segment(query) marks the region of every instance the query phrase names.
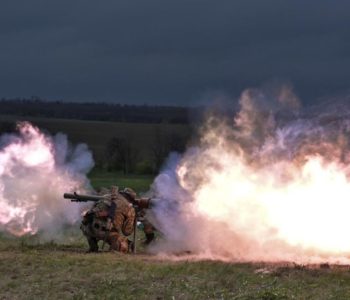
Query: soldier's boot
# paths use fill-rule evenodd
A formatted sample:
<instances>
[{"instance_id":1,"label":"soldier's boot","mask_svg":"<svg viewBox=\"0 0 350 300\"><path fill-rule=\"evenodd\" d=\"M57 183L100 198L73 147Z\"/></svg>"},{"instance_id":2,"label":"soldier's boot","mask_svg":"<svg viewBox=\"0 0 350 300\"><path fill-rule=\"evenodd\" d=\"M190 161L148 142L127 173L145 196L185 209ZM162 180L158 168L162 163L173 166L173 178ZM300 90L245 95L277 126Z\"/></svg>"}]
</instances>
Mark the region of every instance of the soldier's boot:
<instances>
[{"instance_id":1,"label":"soldier's boot","mask_svg":"<svg viewBox=\"0 0 350 300\"><path fill-rule=\"evenodd\" d=\"M87 237L88 245L89 243L89 248L88 252L98 252L98 246L97 239L92 237Z\"/></svg>"},{"instance_id":2,"label":"soldier's boot","mask_svg":"<svg viewBox=\"0 0 350 300\"><path fill-rule=\"evenodd\" d=\"M154 239L155 238L155 234L153 232L151 233L147 233L145 234L146 240L144 242L145 245L149 245Z\"/></svg>"}]
</instances>

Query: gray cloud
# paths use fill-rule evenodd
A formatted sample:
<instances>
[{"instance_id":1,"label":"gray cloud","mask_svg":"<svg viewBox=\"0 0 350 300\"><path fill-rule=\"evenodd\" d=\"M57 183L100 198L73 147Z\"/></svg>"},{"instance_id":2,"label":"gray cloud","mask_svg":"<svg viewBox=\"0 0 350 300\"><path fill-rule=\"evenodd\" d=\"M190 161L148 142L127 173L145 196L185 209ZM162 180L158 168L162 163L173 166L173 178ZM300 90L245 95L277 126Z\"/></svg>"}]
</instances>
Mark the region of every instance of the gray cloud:
<instances>
[{"instance_id":1,"label":"gray cloud","mask_svg":"<svg viewBox=\"0 0 350 300\"><path fill-rule=\"evenodd\" d=\"M239 1L225 0L179 0L175 1L153 0L116 1L108 0L101 2L86 0L48 2L43 0L3 0L0 7L0 96L28 96L35 95L56 99L84 101L117 101L127 103L151 103L180 104L195 103L205 95L219 90L235 97L246 87L259 85L272 79L287 80L293 83L297 92L306 103L326 94L332 94L349 88L350 50L350 3L346 1L252 0Z\"/></svg>"}]
</instances>

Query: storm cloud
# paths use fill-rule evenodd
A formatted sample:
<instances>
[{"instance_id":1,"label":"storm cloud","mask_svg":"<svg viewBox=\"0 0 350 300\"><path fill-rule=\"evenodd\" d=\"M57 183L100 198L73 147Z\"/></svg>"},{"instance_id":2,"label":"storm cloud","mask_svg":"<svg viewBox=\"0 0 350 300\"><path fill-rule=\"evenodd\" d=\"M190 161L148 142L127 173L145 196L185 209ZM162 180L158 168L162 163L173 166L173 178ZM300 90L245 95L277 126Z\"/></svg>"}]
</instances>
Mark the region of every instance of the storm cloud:
<instances>
[{"instance_id":1,"label":"storm cloud","mask_svg":"<svg viewBox=\"0 0 350 300\"><path fill-rule=\"evenodd\" d=\"M0 97L21 97L38 96L51 99L73 101L103 101L141 104L145 103L186 105L199 103L209 95L219 92L234 98L245 88L259 85L272 80L291 82L304 103L314 103L319 97L347 91L349 87L350 53L350 2L341 0L335 1L311 0L307 1L247 0L242 1L222 0L183 0L169 1L159 0L105 1L77 0L48 1L42 0L2 0L0 6Z\"/></svg>"}]
</instances>

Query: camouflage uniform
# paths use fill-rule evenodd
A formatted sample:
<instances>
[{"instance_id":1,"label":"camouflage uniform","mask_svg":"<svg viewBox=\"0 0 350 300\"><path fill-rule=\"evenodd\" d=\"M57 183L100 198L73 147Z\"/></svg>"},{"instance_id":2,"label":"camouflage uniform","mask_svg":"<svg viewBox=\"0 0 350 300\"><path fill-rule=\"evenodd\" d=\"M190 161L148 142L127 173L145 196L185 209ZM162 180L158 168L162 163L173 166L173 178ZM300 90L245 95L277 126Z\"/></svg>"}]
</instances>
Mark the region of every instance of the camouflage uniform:
<instances>
[{"instance_id":1,"label":"camouflage uniform","mask_svg":"<svg viewBox=\"0 0 350 300\"><path fill-rule=\"evenodd\" d=\"M146 215L146 211L143 209L138 212L138 220L141 222L143 231L144 231L145 237L145 239L144 244L147 245L151 243L154 240L155 236L155 232L156 230L152 223L149 222L145 215Z\"/></svg>"},{"instance_id":2,"label":"camouflage uniform","mask_svg":"<svg viewBox=\"0 0 350 300\"><path fill-rule=\"evenodd\" d=\"M155 228L149 221L146 217L146 210L141 208L142 209L137 209L137 213L138 221L141 222L142 228L144 232L146 240L143 243L147 245L153 241L155 237ZM129 188L126 188L121 192L130 203L134 203L141 200L142 201L148 201L148 199L143 199L141 198L137 199L137 194L133 190Z\"/></svg>"},{"instance_id":3,"label":"camouflage uniform","mask_svg":"<svg viewBox=\"0 0 350 300\"><path fill-rule=\"evenodd\" d=\"M98 241L102 240L110 245L110 250L114 250L126 253L129 251L131 242L126 238L134 231L135 214L135 210L122 194L119 193L116 187L112 187L111 194L107 194L105 199L96 202L92 208L84 215L81 228L89 243L89 251L98 251Z\"/></svg>"}]
</instances>

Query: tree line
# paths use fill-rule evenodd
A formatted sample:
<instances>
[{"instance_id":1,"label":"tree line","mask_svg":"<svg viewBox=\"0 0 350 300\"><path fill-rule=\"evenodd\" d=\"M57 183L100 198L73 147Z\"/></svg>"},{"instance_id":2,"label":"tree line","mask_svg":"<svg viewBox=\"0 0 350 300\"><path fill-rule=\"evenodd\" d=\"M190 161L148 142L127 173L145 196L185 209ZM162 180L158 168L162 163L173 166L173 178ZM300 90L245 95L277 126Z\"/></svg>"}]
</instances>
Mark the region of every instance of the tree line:
<instances>
[{"instance_id":1,"label":"tree line","mask_svg":"<svg viewBox=\"0 0 350 300\"><path fill-rule=\"evenodd\" d=\"M169 106L138 105L103 103L85 103L54 101L47 101L37 97L33 97L28 99L24 98L16 98L12 99L2 98L0 101L0 114L6 114L36 117L61 118L87 120L123 122L144 123L154 123L185 124L189 123L189 115L195 114L196 108Z\"/></svg>"},{"instance_id":2,"label":"tree line","mask_svg":"<svg viewBox=\"0 0 350 300\"><path fill-rule=\"evenodd\" d=\"M35 118L29 120L41 129L53 135L59 132L67 134L70 141L74 144L82 142L87 144L92 151L94 158L96 168L111 171L118 171L127 174L156 174L163 164L169 153L173 151L180 152L184 151L192 135L192 130L191 126L182 124L140 124L104 122L76 121ZM12 133L16 132L16 115L15 117L5 120L0 120L0 136L5 133Z\"/></svg>"},{"instance_id":3,"label":"tree line","mask_svg":"<svg viewBox=\"0 0 350 300\"><path fill-rule=\"evenodd\" d=\"M140 147L135 140L131 138L115 137L111 138L108 142L105 149L105 155L101 160L97 162L98 167L106 169L110 171L121 171L125 174L133 173L144 174L152 174L157 173L170 153L174 151L181 153L185 150L189 137L175 133L165 134L163 132L157 131L153 137L152 143L148 147L146 155L142 153L145 149Z\"/></svg>"}]
</instances>

